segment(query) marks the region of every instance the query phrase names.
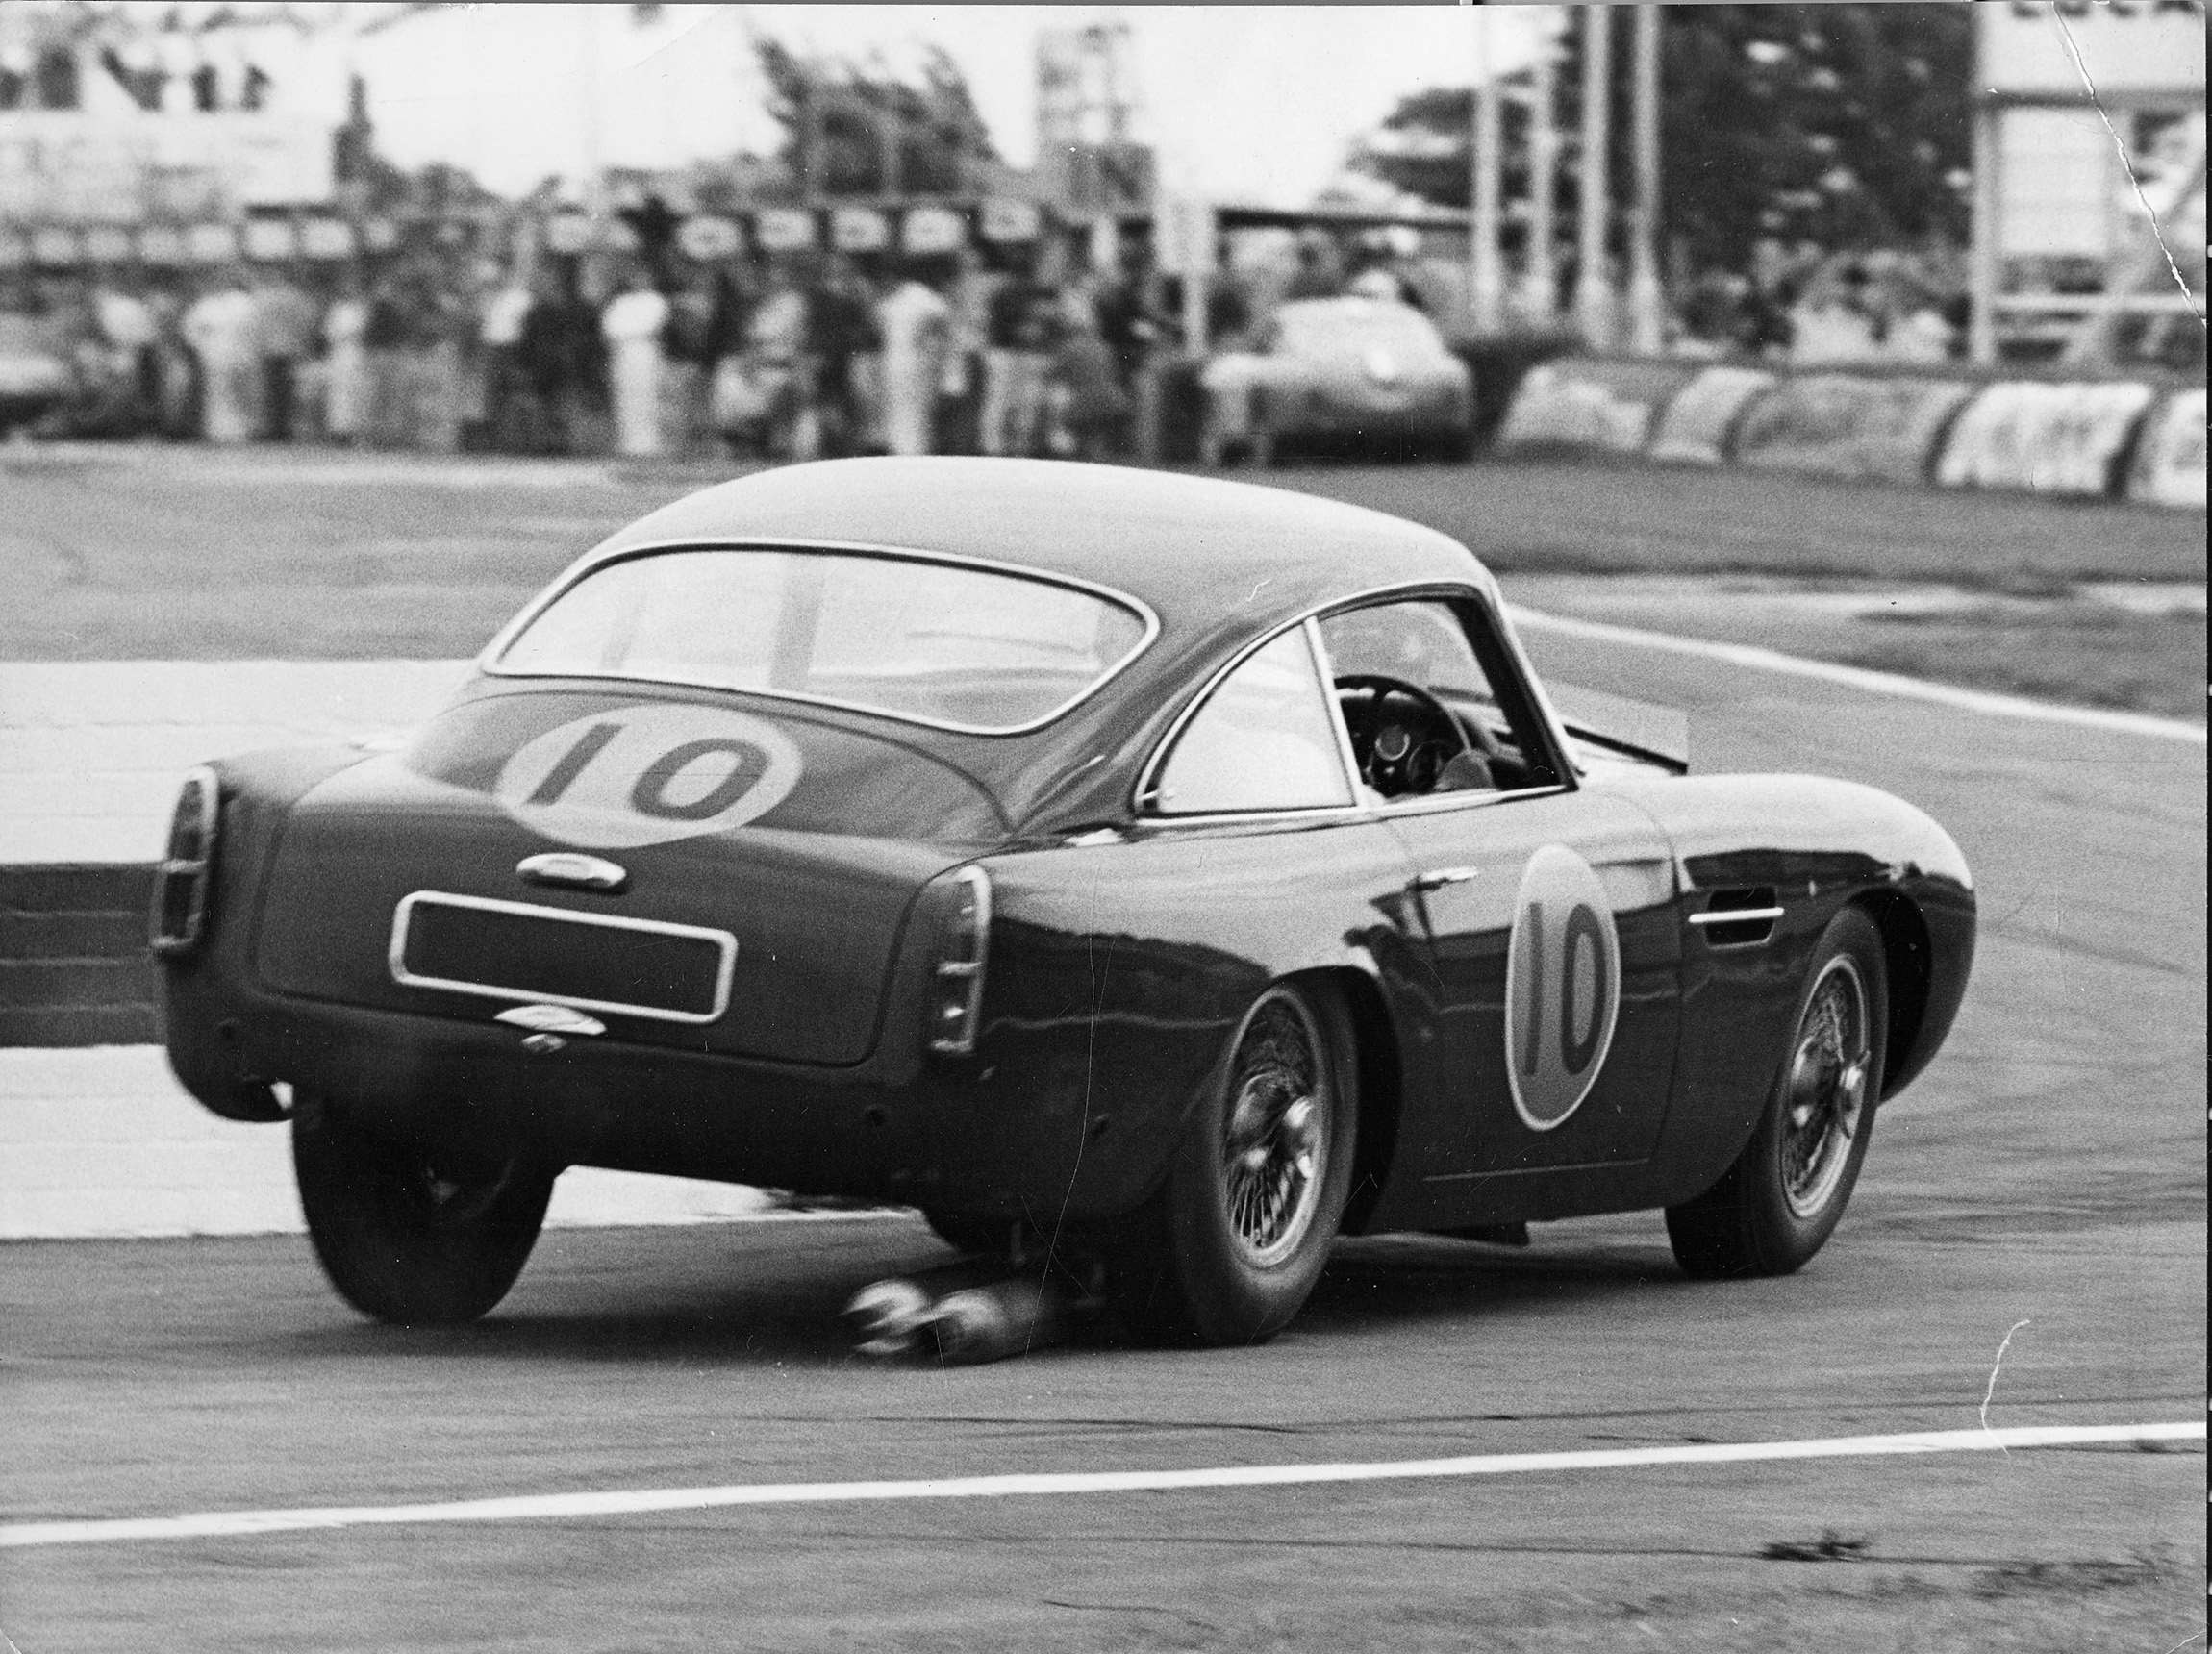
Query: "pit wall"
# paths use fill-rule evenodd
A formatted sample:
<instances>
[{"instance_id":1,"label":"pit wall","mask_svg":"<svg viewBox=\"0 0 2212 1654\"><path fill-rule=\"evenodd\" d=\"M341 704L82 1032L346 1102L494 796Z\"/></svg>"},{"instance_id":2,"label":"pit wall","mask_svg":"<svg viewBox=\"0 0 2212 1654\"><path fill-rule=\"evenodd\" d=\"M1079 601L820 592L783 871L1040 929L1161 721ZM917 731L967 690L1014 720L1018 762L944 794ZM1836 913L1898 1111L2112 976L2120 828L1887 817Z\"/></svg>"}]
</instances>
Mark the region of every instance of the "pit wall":
<instances>
[{"instance_id":1,"label":"pit wall","mask_svg":"<svg viewBox=\"0 0 2212 1654\"><path fill-rule=\"evenodd\" d=\"M2011 489L2201 511L2206 507L2206 390L2201 387L2147 381L1980 376L1965 371L1839 366L1786 369L1642 359L1565 357L1532 366L1519 382L1494 446L1498 452L1637 460L1960 489Z\"/></svg>"}]
</instances>

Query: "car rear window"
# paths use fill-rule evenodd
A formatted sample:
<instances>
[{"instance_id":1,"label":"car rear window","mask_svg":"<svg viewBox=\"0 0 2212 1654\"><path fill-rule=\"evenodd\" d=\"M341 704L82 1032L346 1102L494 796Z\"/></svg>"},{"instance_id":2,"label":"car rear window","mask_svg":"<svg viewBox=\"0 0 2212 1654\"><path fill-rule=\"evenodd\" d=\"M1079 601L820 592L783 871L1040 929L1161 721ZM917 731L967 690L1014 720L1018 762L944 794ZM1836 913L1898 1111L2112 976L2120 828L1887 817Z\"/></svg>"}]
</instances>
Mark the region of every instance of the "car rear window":
<instances>
[{"instance_id":1,"label":"car rear window","mask_svg":"<svg viewBox=\"0 0 2212 1654\"><path fill-rule=\"evenodd\" d=\"M604 564L562 592L507 643L490 666L501 673L608 677L702 685L820 700L961 730L1006 734L1047 721L1085 696L1144 646L1148 623L1134 606L1088 589L990 569L886 555L731 548L666 551Z\"/></svg>"}]
</instances>

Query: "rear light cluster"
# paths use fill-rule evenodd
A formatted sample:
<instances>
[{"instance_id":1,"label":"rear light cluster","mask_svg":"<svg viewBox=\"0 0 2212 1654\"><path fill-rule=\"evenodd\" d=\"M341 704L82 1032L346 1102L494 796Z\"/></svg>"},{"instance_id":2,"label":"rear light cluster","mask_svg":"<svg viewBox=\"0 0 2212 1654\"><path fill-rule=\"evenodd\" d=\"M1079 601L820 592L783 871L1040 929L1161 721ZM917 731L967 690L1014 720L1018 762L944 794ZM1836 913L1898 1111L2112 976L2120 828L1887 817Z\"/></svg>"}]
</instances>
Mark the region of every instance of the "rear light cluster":
<instances>
[{"instance_id":1,"label":"rear light cluster","mask_svg":"<svg viewBox=\"0 0 2212 1654\"><path fill-rule=\"evenodd\" d=\"M151 946L158 955L176 956L189 952L200 940L205 925L214 856L219 808L219 786L214 769L202 765L192 770L183 784L173 814L163 858L157 869L150 915Z\"/></svg>"},{"instance_id":2,"label":"rear light cluster","mask_svg":"<svg viewBox=\"0 0 2212 1654\"><path fill-rule=\"evenodd\" d=\"M943 925L939 960L932 977L928 1015L931 1050L949 1055L969 1055L975 1046L988 954L991 917L991 884L983 869L969 866L953 874L955 906Z\"/></svg>"}]
</instances>

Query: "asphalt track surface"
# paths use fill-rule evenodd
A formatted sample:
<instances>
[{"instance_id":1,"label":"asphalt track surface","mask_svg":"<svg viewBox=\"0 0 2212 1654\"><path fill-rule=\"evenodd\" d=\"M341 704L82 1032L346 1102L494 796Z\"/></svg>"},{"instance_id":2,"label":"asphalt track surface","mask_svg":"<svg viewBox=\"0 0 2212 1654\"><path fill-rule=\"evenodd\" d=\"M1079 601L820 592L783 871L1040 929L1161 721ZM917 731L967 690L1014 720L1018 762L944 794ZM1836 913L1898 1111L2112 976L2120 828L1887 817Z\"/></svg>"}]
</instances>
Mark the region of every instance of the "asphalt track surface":
<instances>
[{"instance_id":1,"label":"asphalt track surface","mask_svg":"<svg viewBox=\"0 0 2212 1654\"><path fill-rule=\"evenodd\" d=\"M1265 1349L1193 1353L1079 1343L987 1368L877 1367L847 1354L833 1315L855 1287L946 1256L917 1224L886 1219L548 1235L507 1305L480 1327L433 1335L364 1325L329 1295L299 1240L12 1245L0 1262L0 1523L719 1485L1386 1460L2009 1426L2201 1420L2205 1364L2205 749L2200 745L1889 700L1850 687L1530 633L1546 674L1688 709L1701 770L1814 769L1882 785L1943 819L1976 865L1985 925L1974 990L1944 1057L1877 1124L1864 1182L1836 1240L1795 1279L1695 1285L1673 1271L1656 1215L1543 1227L1527 1253L1395 1237L1345 1244L1301 1319ZM0 1628L19 1650L1112 1648L2184 1648L2202 1634L2204 1458L2187 1443L1904 1458L1560 1470L1509 1477L900 1503L841 1503L0 1550Z\"/></svg>"}]
</instances>

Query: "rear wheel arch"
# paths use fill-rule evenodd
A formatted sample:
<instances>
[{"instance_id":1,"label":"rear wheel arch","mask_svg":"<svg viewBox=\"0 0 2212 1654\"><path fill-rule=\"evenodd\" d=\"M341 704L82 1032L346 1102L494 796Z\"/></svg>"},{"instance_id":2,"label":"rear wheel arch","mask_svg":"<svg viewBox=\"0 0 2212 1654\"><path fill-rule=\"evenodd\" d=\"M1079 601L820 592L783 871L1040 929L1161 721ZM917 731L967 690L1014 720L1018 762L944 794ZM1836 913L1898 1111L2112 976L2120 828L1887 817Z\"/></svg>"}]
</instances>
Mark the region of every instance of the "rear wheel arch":
<instances>
[{"instance_id":1,"label":"rear wheel arch","mask_svg":"<svg viewBox=\"0 0 2212 1654\"><path fill-rule=\"evenodd\" d=\"M1345 1009L1355 1048L1351 1054L1358 1084L1357 1130L1351 1190L1339 1229L1345 1234L1361 1234L1385 1187L1395 1159L1401 1112L1402 1083L1396 1030L1377 982L1366 972L1348 965L1295 973L1284 979L1331 992Z\"/></svg>"},{"instance_id":2,"label":"rear wheel arch","mask_svg":"<svg viewBox=\"0 0 2212 1654\"><path fill-rule=\"evenodd\" d=\"M1900 890L1881 890L1866 893L1851 903L1873 922L1882 940L1888 992L1888 1015L1882 1099L1892 1096L1922 1065L1915 1059L1915 1047L1923 1026L1929 994L1933 951L1928 926L1917 904Z\"/></svg>"}]
</instances>

